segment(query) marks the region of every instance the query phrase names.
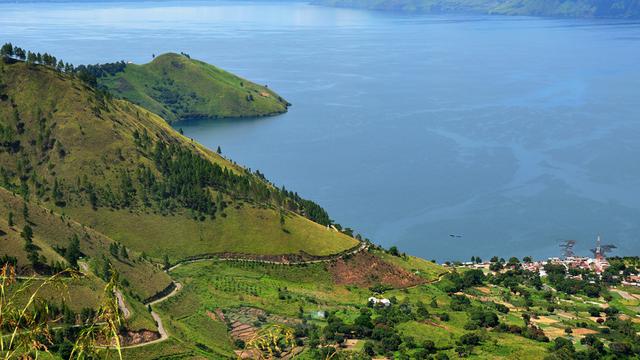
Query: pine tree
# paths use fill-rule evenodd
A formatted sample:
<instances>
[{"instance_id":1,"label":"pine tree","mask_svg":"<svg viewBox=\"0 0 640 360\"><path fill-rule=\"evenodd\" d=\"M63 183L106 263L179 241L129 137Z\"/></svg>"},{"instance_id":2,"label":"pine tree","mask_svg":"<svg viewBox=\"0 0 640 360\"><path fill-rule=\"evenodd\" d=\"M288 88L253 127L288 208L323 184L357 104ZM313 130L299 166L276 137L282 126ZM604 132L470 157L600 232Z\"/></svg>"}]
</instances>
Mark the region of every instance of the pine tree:
<instances>
[{"instance_id":1,"label":"pine tree","mask_svg":"<svg viewBox=\"0 0 640 360\"><path fill-rule=\"evenodd\" d=\"M0 49L0 56L7 57L11 57L14 55L14 51L13 47L11 43L5 43Z\"/></svg>"},{"instance_id":2,"label":"pine tree","mask_svg":"<svg viewBox=\"0 0 640 360\"><path fill-rule=\"evenodd\" d=\"M65 258L74 269L78 269L78 264L77 262L81 255L80 247L79 244L79 240L76 234L74 234L70 241L69 245L66 250L64 256Z\"/></svg>"},{"instance_id":3,"label":"pine tree","mask_svg":"<svg viewBox=\"0 0 640 360\"><path fill-rule=\"evenodd\" d=\"M27 245L26 246L26 247L30 247L34 244L32 243L33 237L33 230L28 224L23 227L22 233L21 231L21 236L25 241Z\"/></svg>"},{"instance_id":4,"label":"pine tree","mask_svg":"<svg viewBox=\"0 0 640 360\"><path fill-rule=\"evenodd\" d=\"M281 208L279 213L280 219L280 226L283 227L284 227L285 223L285 219L284 212Z\"/></svg>"},{"instance_id":5,"label":"pine tree","mask_svg":"<svg viewBox=\"0 0 640 360\"><path fill-rule=\"evenodd\" d=\"M120 249L120 254L123 259L127 259L129 258L127 250L125 246L123 244Z\"/></svg>"},{"instance_id":6,"label":"pine tree","mask_svg":"<svg viewBox=\"0 0 640 360\"><path fill-rule=\"evenodd\" d=\"M169 260L168 255L165 254L163 258L163 266L164 270L169 270L170 266L170 264Z\"/></svg>"}]
</instances>

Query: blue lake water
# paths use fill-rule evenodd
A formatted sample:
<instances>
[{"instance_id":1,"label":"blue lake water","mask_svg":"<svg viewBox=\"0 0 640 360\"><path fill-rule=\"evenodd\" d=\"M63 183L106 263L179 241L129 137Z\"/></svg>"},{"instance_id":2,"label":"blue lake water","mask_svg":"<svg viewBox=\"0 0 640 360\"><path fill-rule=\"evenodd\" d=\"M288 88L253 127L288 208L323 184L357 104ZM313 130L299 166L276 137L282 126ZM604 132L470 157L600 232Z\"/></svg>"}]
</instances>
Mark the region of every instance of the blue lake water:
<instances>
[{"instance_id":1,"label":"blue lake water","mask_svg":"<svg viewBox=\"0 0 640 360\"><path fill-rule=\"evenodd\" d=\"M578 239L577 250L586 255L597 234L619 246L618 254L639 254L640 244L640 23L627 21L546 19L517 17L408 15L317 7L301 3L198 2L168 1L131 3L0 4L0 39L31 49L50 52L75 64L128 60L140 63L149 61L153 52L182 51L274 89L294 105L286 115L261 119L187 122L179 125L187 135L213 148L220 145L224 153L239 163L266 173L270 179L322 204L337 222L351 227L376 242L431 259L466 259L473 255L517 255L550 256L559 254L559 240Z\"/></svg>"}]
</instances>

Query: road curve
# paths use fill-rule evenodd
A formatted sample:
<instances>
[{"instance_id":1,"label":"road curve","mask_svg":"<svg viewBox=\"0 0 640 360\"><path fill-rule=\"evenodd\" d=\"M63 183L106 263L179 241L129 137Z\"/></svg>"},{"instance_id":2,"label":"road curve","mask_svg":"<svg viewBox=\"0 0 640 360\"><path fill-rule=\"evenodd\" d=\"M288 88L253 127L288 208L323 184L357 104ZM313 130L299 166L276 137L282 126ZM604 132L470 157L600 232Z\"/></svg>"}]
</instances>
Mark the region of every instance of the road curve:
<instances>
[{"instance_id":1,"label":"road curve","mask_svg":"<svg viewBox=\"0 0 640 360\"><path fill-rule=\"evenodd\" d=\"M332 257L320 259L283 262L264 260L252 259L248 259L240 257L213 257L209 256L198 259L192 259L179 262L165 271L168 273L185 264L207 261L237 261L239 260L267 264L294 265L310 264L331 262L346 256L354 255L360 252L367 250L369 246L366 242L362 242L359 246L353 250L342 253ZM161 318L157 313L152 310L151 315L156 322L160 338L147 342L131 345L121 347L121 349L128 349L147 346L167 340L169 336L165 328ZM174 282L175 286L174 290L170 293L160 298L144 304L150 306L160 303L176 295L182 288L182 283ZM124 311L126 305L123 310L123 315L128 313ZM120 296L118 299L120 305ZM124 307L124 301L122 303Z\"/></svg>"},{"instance_id":2,"label":"road curve","mask_svg":"<svg viewBox=\"0 0 640 360\"><path fill-rule=\"evenodd\" d=\"M167 340L169 337L161 318L153 309L150 313L157 325L158 333L160 334L160 338L146 342L127 346L122 346L121 349L127 349L139 347L146 346L161 342ZM170 293L165 296L150 302L144 304L148 306L157 304L162 302L166 300L171 297L175 296L182 288L182 284L177 282L173 282L175 286L174 290ZM123 314L125 313L123 310Z\"/></svg>"}]
</instances>

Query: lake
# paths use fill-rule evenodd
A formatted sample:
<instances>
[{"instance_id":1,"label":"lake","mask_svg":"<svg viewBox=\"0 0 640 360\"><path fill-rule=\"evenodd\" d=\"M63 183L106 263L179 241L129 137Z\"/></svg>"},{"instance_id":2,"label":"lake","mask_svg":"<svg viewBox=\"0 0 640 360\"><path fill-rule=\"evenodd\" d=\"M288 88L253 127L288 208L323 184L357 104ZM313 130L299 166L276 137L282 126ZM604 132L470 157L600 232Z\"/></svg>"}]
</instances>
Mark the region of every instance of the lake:
<instances>
[{"instance_id":1,"label":"lake","mask_svg":"<svg viewBox=\"0 0 640 360\"><path fill-rule=\"evenodd\" d=\"M179 123L185 134L214 149L220 144L224 154L237 162L265 173L269 179L321 204L336 221L385 246L397 245L401 250L430 259L467 259L471 256L558 256L560 240L576 239L578 252L585 255L599 233L605 241L618 245L617 254L639 255L640 247L640 23L630 21L545 19L521 17L412 15L317 7L302 3L165 1L157 2L26 4L0 4L0 40L38 51L48 52L75 64L128 60L141 63L150 61L152 54L181 51L274 89L294 105L287 114L270 118L235 120L204 120Z\"/></svg>"}]
</instances>

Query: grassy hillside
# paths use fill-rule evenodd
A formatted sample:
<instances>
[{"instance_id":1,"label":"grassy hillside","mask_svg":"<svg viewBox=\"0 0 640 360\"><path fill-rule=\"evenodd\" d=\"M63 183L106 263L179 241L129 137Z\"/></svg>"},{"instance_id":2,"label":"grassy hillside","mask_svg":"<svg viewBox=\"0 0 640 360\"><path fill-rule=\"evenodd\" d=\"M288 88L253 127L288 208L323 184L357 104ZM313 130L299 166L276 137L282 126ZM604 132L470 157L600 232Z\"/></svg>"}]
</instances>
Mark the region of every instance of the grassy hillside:
<instances>
[{"instance_id":1,"label":"grassy hillside","mask_svg":"<svg viewBox=\"0 0 640 360\"><path fill-rule=\"evenodd\" d=\"M136 251L144 251L160 260L164 254L176 259L201 253L236 252L251 254L294 254L303 252L313 255L326 255L353 247L358 243L355 239L327 228L330 220L325 211L313 202L301 198L295 193L274 187L259 172L251 173L177 133L157 115L123 100L116 100L86 85L78 79L43 66L15 62L0 65L0 110L2 145L0 156L0 181L4 187L57 212L68 214L76 221L90 226Z\"/></svg>"},{"instance_id":2,"label":"grassy hillside","mask_svg":"<svg viewBox=\"0 0 640 360\"><path fill-rule=\"evenodd\" d=\"M20 235L27 223L33 230L35 244L40 247L39 254L47 259L44 263L61 262L67 262L54 248L68 248L71 238L77 236L80 241L80 249L86 261L96 273L102 275L103 262L106 258L120 274L130 285L131 293L140 300L147 298L162 290L170 284L171 280L168 275L149 262L140 258L141 253L132 249L128 249L128 259L111 254L109 246L115 242L103 234L68 217L45 208L34 203L25 203L22 198L12 194L4 189L0 188L0 228L6 235L0 237L3 246L0 249L0 256L5 254L16 256L20 267L26 276L33 272L24 249L25 240ZM8 226L7 221L10 211L13 215L14 226ZM28 212L28 216L25 221L23 210L26 205Z\"/></svg>"},{"instance_id":3,"label":"grassy hillside","mask_svg":"<svg viewBox=\"0 0 640 360\"><path fill-rule=\"evenodd\" d=\"M331 6L400 11L430 13L470 13L560 17L591 18L640 18L640 1L636 0L315 0L316 4Z\"/></svg>"},{"instance_id":4,"label":"grassy hillside","mask_svg":"<svg viewBox=\"0 0 640 360\"><path fill-rule=\"evenodd\" d=\"M170 122L190 118L221 118L266 116L286 112L288 103L277 94L266 87L258 85L201 61L193 60L184 55L169 53L156 57L152 62L143 65L127 64L123 71L110 76L99 77L99 83L117 96L121 97L152 111Z\"/></svg>"},{"instance_id":5,"label":"grassy hillside","mask_svg":"<svg viewBox=\"0 0 640 360\"><path fill-rule=\"evenodd\" d=\"M77 267L87 275L77 280L68 281L63 301L57 288L45 287L38 297L51 304L66 326L78 324L81 311L83 322L105 298L103 290L113 268L119 274L118 282L130 315L125 325L130 337L155 336L156 324L143 304L144 300L164 293L171 283L169 275L161 270L163 257L172 262L202 254L233 253L242 256L289 255L320 256L338 253L358 245L358 240L328 227L332 222L322 208L290 191L271 185L260 172L251 173L174 131L163 119L149 111L90 86L77 76L37 64L7 59L0 62L0 260L17 264L20 274L43 276L76 264L68 256L77 241ZM226 328L203 324L201 330L226 332ZM228 356L233 346L227 344L220 351ZM67 302L73 303L70 309L65 308Z\"/></svg>"}]
</instances>

